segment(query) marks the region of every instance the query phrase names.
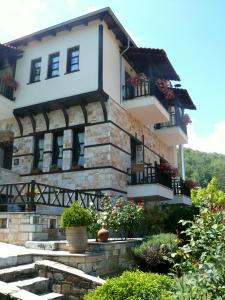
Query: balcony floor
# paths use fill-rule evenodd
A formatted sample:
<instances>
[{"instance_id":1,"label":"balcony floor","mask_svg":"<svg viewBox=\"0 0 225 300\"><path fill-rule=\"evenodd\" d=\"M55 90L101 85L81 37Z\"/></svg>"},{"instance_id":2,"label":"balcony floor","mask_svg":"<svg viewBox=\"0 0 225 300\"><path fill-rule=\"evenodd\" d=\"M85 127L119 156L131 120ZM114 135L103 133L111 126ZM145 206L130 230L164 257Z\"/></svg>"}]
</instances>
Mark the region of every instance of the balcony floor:
<instances>
[{"instance_id":1,"label":"balcony floor","mask_svg":"<svg viewBox=\"0 0 225 300\"><path fill-rule=\"evenodd\" d=\"M153 124L163 122L168 122L170 117L169 114L162 104L158 101L158 99L154 96L147 95L147 96L138 97L128 100L123 101L123 104L133 116L145 124Z\"/></svg>"},{"instance_id":2,"label":"balcony floor","mask_svg":"<svg viewBox=\"0 0 225 300\"><path fill-rule=\"evenodd\" d=\"M169 146L185 144L189 143L188 142L188 138L187 136L182 129L178 126L173 126L169 127L164 127L160 129L156 129L155 132L160 139L162 141L168 145Z\"/></svg>"},{"instance_id":3,"label":"balcony floor","mask_svg":"<svg viewBox=\"0 0 225 300\"><path fill-rule=\"evenodd\" d=\"M169 188L160 184L154 183L156 184L144 184L132 185L128 185L127 189L128 197L132 197L137 199L148 200L152 201L155 200L172 200L174 197L172 189Z\"/></svg>"}]
</instances>

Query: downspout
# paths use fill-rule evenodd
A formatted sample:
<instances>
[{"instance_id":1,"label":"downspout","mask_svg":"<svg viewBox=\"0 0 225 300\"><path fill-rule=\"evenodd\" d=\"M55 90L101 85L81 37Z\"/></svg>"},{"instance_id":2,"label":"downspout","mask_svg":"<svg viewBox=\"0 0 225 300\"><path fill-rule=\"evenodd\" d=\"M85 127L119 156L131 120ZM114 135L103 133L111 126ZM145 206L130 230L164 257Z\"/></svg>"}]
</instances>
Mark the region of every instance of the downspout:
<instances>
[{"instance_id":1,"label":"downspout","mask_svg":"<svg viewBox=\"0 0 225 300\"><path fill-rule=\"evenodd\" d=\"M122 81L122 58L123 56L127 51L130 47L130 38L128 35L127 40L127 45L126 49L121 52L120 57L120 103L122 103L122 88L123 90Z\"/></svg>"}]
</instances>

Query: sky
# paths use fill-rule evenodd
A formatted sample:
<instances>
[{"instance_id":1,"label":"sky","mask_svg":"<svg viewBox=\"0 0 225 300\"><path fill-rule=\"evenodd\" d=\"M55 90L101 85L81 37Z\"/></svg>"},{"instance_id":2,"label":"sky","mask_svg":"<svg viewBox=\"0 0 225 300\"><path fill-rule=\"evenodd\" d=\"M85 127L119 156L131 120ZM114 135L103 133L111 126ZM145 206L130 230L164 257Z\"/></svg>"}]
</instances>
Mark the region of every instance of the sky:
<instances>
[{"instance_id":1,"label":"sky","mask_svg":"<svg viewBox=\"0 0 225 300\"><path fill-rule=\"evenodd\" d=\"M182 87L187 89L197 107L197 111L189 111L193 123L188 127L189 141L188 147L202 151L225 153L225 0L141 0L137 1L129 0L34 0L0 0L0 42L3 43L8 41L61 22L104 7L109 6L131 36L140 47L163 48L181 78Z\"/></svg>"}]
</instances>

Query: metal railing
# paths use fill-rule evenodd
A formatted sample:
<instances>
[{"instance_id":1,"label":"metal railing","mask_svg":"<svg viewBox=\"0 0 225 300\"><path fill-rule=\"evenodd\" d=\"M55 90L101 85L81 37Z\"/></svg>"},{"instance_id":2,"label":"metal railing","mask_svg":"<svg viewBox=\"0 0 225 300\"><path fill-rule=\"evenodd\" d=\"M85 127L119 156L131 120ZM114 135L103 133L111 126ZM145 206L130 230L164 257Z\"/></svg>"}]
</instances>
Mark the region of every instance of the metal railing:
<instances>
[{"instance_id":1,"label":"metal railing","mask_svg":"<svg viewBox=\"0 0 225 300\"><path fill-rule=\"evenodd\" d=\"M10 100L14 100L13 95L14 91L13 87L8 86L4 80L0 79L0 95L2 95Z\"/></svg>"},{"instance_id":2,"label":"metal railing","mask_svg":"<svg viewBox=\"0 0 225 300\"><path fill-rule=\"evenodd\" d=\"M160 170L160 166L157 165L153 166L149 164L143 164L136 168L135 165L133 168L129 168L128 171L129 177L128 184L132 185L143 184L151 184L156 183L161 184L167 187L172 189L172 185L171 178L169 175L165 174Z\"/></svg>"},{"instance_id":3,"label":"metal railing","mask_svg":"<svg viewBox=\"0 0 225 300\"><path fill-rule=\"evenodd\" d=\"M173 190L175 195L185 195L189 197L191 196L191 192L190 188L186 185L182 178L173 178L172 180L172 184Z\"/></svg>"},{"instance_id":4,"label":"metal railing","mask_svg":"<svg viewBox=\"0 0 225 300\"><path fill-rule=\"evenodd\" d=\"M90 203L99 210L101 206L101 201L104 196L101 192L92 193L53 186L40 183L33 180L31 182L20 183L0 184L0 211L14 211L15 208L18 208L22 211L35 211L37 205L42 205L58 207L69 207L74 201L78 201L82 207L86 208L90 207Z\"/></svg>"},{"instance_id":5,"label":"metal railing","mask_svg":"<svg viewBox=\"0 0 225 300\"><path fill-rule=\"evenodd\" d=\"M176 112L170 113L170 121L168 122L158 123L154 126L156 130L157 129L160 129L165 128L178 126L182 129L185 134L187 134L187 126L186 126L180 113Z\"/></svg>"},{"instance_id":6,"label":"metal railing","mask_svg":"<svg viewBox=\"0 0 225 300\"><path fill-rule=\"evenodd\" d=\"M189 197L191 196L191 192L190 189L181 178L171 178L171 176L167 174L166 174L161 170L159 165L151 166L153 165L145 164L138 164L133 166L133 167L128 169L129 178L128 183L129 185L150 184L152 184L157 183L165 186L173 190L174 191L174 195L185 195Z\"/></svg>"}]
</instances>

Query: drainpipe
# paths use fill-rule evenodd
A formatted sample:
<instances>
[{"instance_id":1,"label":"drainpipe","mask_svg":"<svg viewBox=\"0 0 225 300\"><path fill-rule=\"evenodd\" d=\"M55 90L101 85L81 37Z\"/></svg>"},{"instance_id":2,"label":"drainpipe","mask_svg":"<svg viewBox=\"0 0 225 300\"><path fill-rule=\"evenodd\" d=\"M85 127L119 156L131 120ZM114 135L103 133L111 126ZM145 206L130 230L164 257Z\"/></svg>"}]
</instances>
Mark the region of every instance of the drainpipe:
<instances>
[{"instance_id":1,"label":"drainpipe","mask_svg":"<svg viewBox=\"0 0 225 300\"><path fill-rule=\"evenodd\" d=\"M179 146L180 153L180 157L181 171L181 176L184 181L185 179L185 171L184 156L184 146L183 144Z\"/></svg>"},{"instance_id":2,"label":"drainpipe","mask_svg":"<svg viewBox=\"0 0 225 300\"><path fill-rule=\"evenodd\" d=\"M122 58L123 56L127 51L130 47L130 37L127 37L127 45L126 49L121 52L120 57L120 103L122 103L122 91L123 87L122 82Z\"/></svg>"}]
</instances>

